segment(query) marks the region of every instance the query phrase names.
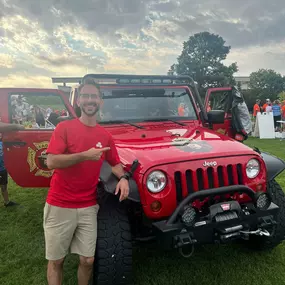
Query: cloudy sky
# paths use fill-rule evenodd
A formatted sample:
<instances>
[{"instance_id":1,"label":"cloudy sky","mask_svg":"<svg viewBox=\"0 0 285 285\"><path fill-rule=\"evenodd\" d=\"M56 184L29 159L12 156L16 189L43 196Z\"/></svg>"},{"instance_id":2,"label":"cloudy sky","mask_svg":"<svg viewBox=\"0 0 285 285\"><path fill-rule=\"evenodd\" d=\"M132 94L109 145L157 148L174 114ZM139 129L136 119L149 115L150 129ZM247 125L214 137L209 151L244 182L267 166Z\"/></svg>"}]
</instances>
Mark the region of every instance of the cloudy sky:
<instances>
[{"instance_id":1,"label":"cloudy sky","mask_svg":"<svg viewBox=\"0 0 285 285\"><path fill-rule=\"evenodd\" d=\"M0 87L14 86L21 87L55 87L51 81L51 77L70 76L83 76L86 72L109 73L165 74L182 50L182 44L192 35L198 32L207 31L218 34L223 37L232 49L225 63L238 62L239 71L236 75L247 75L260 68L271 68L285 75L285 0L238 0L85 0L81 1L73 0L0 0Z\"/></svg>"}]
</instances>

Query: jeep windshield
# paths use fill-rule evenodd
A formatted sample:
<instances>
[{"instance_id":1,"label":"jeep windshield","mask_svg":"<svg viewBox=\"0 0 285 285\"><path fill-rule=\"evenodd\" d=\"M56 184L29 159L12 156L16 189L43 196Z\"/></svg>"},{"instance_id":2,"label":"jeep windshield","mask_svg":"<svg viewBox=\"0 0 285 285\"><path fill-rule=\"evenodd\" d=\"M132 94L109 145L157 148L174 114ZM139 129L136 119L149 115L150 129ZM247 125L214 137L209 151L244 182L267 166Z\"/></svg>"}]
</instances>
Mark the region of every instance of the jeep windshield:
<instances>
[{"instance_id":1,"label":"jeep windshield","mask_svg":"<svg viewBox=\"0 0 285 285\"><path fill-rule=\"evenodd\" d=\"M104 89L102 90L104 102L100 112L100 123L102 124L139 122L164 121L169 121L176 122L180 120L197 120L197 115L189 93L183 88L157 88L155 89ZM178 124L183 125L183 124L178 122Z\"/></svg>"}]
</instances>

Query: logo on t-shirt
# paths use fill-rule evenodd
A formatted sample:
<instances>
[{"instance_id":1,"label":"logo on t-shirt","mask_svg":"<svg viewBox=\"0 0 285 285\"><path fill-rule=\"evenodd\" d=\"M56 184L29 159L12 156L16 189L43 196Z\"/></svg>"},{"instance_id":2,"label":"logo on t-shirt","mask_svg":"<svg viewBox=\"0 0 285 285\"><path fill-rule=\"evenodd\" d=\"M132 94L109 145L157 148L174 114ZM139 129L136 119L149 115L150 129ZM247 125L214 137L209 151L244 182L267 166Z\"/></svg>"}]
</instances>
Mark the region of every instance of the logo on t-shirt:
<instances>
[{"instance_id":1,"label":"logo on t-shirt","mask_svg":"<svg viewBox=\"0 0 285 285\"><path fill-rule=\"evenodd\" d=\"M97 148L102 148L102 146L101 142L98 142L96 145Z\"/></svg>"}]
</instances>

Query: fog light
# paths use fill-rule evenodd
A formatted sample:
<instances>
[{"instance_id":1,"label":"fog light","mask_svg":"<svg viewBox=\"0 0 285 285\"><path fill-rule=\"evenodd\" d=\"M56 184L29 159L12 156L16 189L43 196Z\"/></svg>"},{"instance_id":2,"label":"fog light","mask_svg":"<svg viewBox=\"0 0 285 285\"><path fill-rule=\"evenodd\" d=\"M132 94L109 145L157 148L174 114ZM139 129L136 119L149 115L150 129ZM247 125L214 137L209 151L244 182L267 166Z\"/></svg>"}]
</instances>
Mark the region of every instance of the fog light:
<instances>
[{"instance_id":1,"label":"fog light","mask_svg":"<svg viewBox=\"0 0 285 285\"><path fill-rule=\"evenodd\" d=\"M154 212L158 212L161 208L161 203L159 201L155 201L153 202L152 202L150 206L152 211Z\"/></svg>"},{"instance_id":2,"label":"fog light","mask_svg":"<svg viewBox=\"0 0 285 285\"><path fill-rule=\"evenodd\" d=\"M192 226L194 223L196 215L196 210L191 206L187 206L184 211L181 217L183 223L187 226Z\"/></svg>"},{"instance_id":3,"label":"fog light","mask_svg":"<svg viewBox=\"0 0 285 285\"><path fill-rule=\"evenodd\" d=\"M262 184L258 184L256 187L257 192L258 191L261 191L263 187L262 188L263 185Z\"/></svg>"},{"instance_id":4,"label":"fog light","mask_svg":"<svg viewBox=\"0 0 285 285\"><path fill-rule=\"evenodd\" d=\"M269 194L262 192L257 192L256 195L255 203L256 207L262 210L267 210L271 203L271 199L269 195Z\"/></svg>"}]
</instances>

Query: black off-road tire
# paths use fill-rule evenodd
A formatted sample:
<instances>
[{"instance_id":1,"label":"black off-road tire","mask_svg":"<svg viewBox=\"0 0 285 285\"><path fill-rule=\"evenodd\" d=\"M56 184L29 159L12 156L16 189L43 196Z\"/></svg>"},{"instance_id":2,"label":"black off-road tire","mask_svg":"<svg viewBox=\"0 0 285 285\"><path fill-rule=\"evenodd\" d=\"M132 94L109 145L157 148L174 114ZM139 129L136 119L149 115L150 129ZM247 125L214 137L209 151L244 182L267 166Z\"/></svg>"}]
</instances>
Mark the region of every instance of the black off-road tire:
<instances>
[{"instance_id":1,"label":"black off-road tire","mask_svg":"<svg viewBox=\"0 0 285 285\"><path fill-rule=\"evenodd\" d=\"M132 238L130 225L125 206L124 207L124 202L119 202L117 197L111 195L106 196L100 206L100 209L98 213L98 227L96 251L92 280L94 285L133 285L132 266Z\"/></svg>"},{"instance_id":2,"label":"black off-road tire","mask_svg":"<svg viewBox=\"0 0 285 285\"><path fill-rule=\"evenodd\" d=\"M268 182L267 185L268 192L272 198L272 202L279 206L279 213L277 219L277 225L275 226L271 237L261 236L251 236L247 242L247 246L251 249L256 250L270 250L274 248L280 244L284 240L285 234L285 195L280 185L274 180Z\"/></svg>"}]
</instances>

